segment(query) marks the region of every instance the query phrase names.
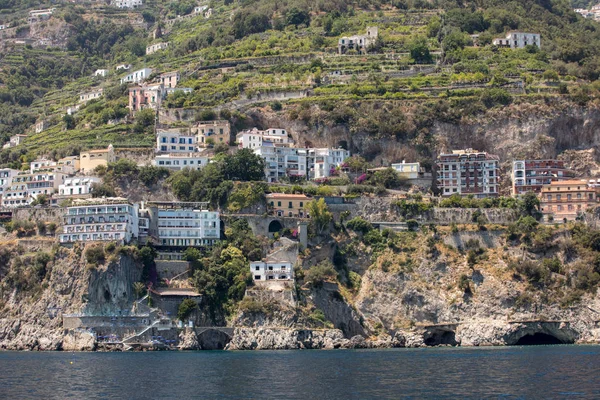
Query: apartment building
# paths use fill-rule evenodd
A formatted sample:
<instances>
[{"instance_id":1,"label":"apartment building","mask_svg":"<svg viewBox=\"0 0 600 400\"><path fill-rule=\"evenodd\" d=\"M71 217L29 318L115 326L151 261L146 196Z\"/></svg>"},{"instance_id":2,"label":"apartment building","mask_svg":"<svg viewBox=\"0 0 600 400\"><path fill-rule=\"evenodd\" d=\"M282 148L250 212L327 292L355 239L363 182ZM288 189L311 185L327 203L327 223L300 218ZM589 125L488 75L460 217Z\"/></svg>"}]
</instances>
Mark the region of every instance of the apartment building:
<instances>
[{"instance_id":1,"label":"apartment building","mask_svg":"<svg viewBox=\"0 0 600 400\"><path fill-rule=\"evenodd\" d=\"M564 161L558 160L513 160L512 177L512 194L517 196L529 192L540 193L544 185L548 185L553 181L572 180L575 174L575 172L565 167Z\"/></svg>"},{"instance_id":2,"label":"apartment building","mask_svg":"<svg viewBox=\"0 0 600 400\"><path fill-rule=\"evenodd\" d=\"M229 121L223 120L217 120L213 121L202 121L195 123L191 132L197 134L198 147L207 147L207 146L221 143L228 144L231 142L231 129Z\"/></svg>"},{"instance_id":3,"label":"apartment building","mask_svg":"<svg viewBox=\"0 0 600 400\"><path fill-rule=\"evenodd\" d=\"M436 160L437 170L437 185L441 192L442 196L450 196L456 194L464 196L467 195L472 195L477 198L492 197L498 196L499 182L499 159L497 156L471 149L464 150L455 150L450 153L440 154Z\"/></svg>"},{"instance_id":4,"label":"apartment building","mask_svg":"<svg viewBox=\"0 0 600 400\"><path fill-rule=\"evenodd\" d=\"M92 188L94 184L102 184L102 179L97 177L76 177L74 178L69 178L65 179L64 183L59 185L58 194L60 196L91 196L92 192Z\"/></svg>"},{"instance_id":5,"label":"apartment building","mask_svg":"<svg viewBox=\"0 0 600 400\"><path fill-rule=\"evenodd\" d=\"M277 182L283 177L299 177L304 179L308 179L308 153L306 149L301 149L289 147L276 147L271 143L265 143L261 146L254 149L254 153L262 157L265 161L265 175L268 182Z\"/></svg>"},{"instance_id":6,"label":"apartment building","mask_svg":"<svg viewBox=\"0 0 600 400\"><path fill-rule=\"evenodd\" d=\"M96 199L76 199L73 206L68 207L63 218L64 223L63 231L59 236L60 243L88 242L101 241L115 241L122 244L131 242L139 237L138 205L130 203L126 198L98 198Z\"/></svg>"},{"instance_id":7,"label":"apartment building","mask_svg":"<svg viewBox=\"0 0 600 400\"><path fill-rule=\"evenodd\" d=\"M10 187L13 177L17 176L20 172L21 171L13 169L7 168L3 168L5 169L0 169L0 198L2 198L4 194L4 190Z\"/></svg>"},{"instance_id":8,"label":"apartment building","mask_svg":"<svg viewBox=\"0 0 600 400\"><path fill-rule=\"evenodd\" d=\"M145 68L135 71L120 79L120 83L122 84L127 83L138 83L143 81L147 79L152 74L153 70L149 68Z\"/></svg>"},{"instance_id":9,"label":"apartment building","mask_svg":"<svg viewBox=\"0 0 600 400\"><path fill-rule=\"evenodd\" d=\"M152 162L152 165L166 168L170 170L176 171L188 168L196 170L199 170L205 167L210 161L208 157L196 152L185 153L181 152L174 153L157 154Z\"/></svg>"},{"instance_id":10,"label":"apartment building","mask_svg":"<svg viewBox=\"0 0 600 400\"><path fill-rule=\"evenodd\" d=\"M55 161L43 158L44 159L38 159L31 162L30 161L30 166L29 170L33 175L33 173L45 170L55 170L57 165Z\"/></svg>"},{"instance_id":11,"label":"apartment building","mask_svg":"<svg viewBox=\"0 0 600 400\"><path fill-rule=\"evenodd\" d=\"M152 84L150 85L142 85L134 86L129 88L129 104L128 108L133 112L148 108L153 109L157 109L166 96L165 90L163 84Z\"/></svg>"},{"instance_id":12,"label":"apartment building","mask_svg":"<svg viewBox=\"0 0 600 400\"><path fill-rule=\"evenodd\" d=\"M78 172L79 172L80 168L80 161L79 156L69 156L62 158L57 161L57 166L58 170L66 174L73 175Z\"/></svg>"},{"instance_id":13,"label":"apartment building","mask_svg":"<svg viewBox=\"0 0 600 400\"><path fill-rule=\"evenodd\" d=\"M156 152L185 153L195 152L197 149L197 136L186 130L182 131L181 129L163 129L157 130L156 139Z\"/></svg>"},{"instance_id":14,"label":"apartment building","mask_svg":"<svg viewBox=\"0 0 600 400\"><path fill-rule=\"evenodd\" d=\"M320 148L318 149L307 149L309 170L309 179L320 179L329 177L335 175L337 168L342 166L345 160L350 157L350 151L343 149Z\"/></svg>"},{"instance_id":15,"label":"apartment building","mask_svg":"<svg viewBox=\"0 0 600 400\"><path fill-rule=\"evenodd\" d=\"M87 174L94 172L95 168L101 165L108 166L108 163L116 162L116 158L112 144L106 149L93 150L80 153L80 168L82 173Z\"/></svg>"},{"instance_id":16,"label":"apartment building","mask_svg":"<svg viewBox=\"0 0 600 400\"><path fill-rule=\"evenodd\" d=\"M308 204L312 199L302 194L294 194L272 193L266 195L268 209L270 214L280 217L294 217L305 218L309 216L306 208Z\"/></svg>"},{"instance_id":17,"label":"apartment building","mask_svg":"<svg viewBox=\"0 0 600 400\"><path fill-rule=\"evenodd\" d=\"M12 177L10 185L4 189L2 200L2 206L6 208L12 208L29 205L40 195L52 196L58 189L60 184L64 183L66 175L60 172L37 172L35 173L20 174Z\"/></svg>"},{"instance_id":18,"label":"apartment building","mask_svg":"<svg viewBox=\"0 0 600 400\"><path fill-rule=\"evenodd\" d=\"M167 49L169 46L169 42L160 42L147 46L146 51L146 55L150 55L162 50Z\"/></svg>"},{"instance_id":19,"label":"apartment building","mask_svg":"<svg viewBox=\"0 0 600 400\"><path fill-rule=\"evenodd\" d=\"M273 143L273 145L281 147L291 147L293 144L293 140L288 135L287 131L284 129L275 129L273 128L261 131L254 127L252 130L242 131L235 137L239 147L253 149L260 147L265 143Z\"/></svg>"},{"instance_id":20,"label":"apartment building","mask_svg":"<svg viewBox=\"0 0 600 400\"><path fill-rule=\"evenodd\" d=\"M345 54L348 50L353 50L359 53L366 53L369 47L373 45L377 41L378 35L378 27L367 27L367 31L365 35L356 35L348 37L343 37L338 40L338 54Z\"/></svg>"},{"instance_id":21,"label":"apartment building","mask_svg":"<svg viewBox=\"0 0 600 400\"><path fill-rule=\"evenodd\" d=\"M598 188L594 187L584 180L567 180L563 181L554 181L542 186L540 198L540 208L546 219L557 221L571 221L575 220L589 208L598 205Z\"/></svg>"},{"instance_id":22,"label":"apartment building","mask_svg":"<svg viewBox=\"0 0 600 400\"><path fill-rule=\"evenodd\" d=\"M140 211L140 222L143 227L142 232L142 240L150 241L159 246L186 248L192 246L209 246L220 239L220 216L218 212L208 210L208 203L162 202L150 202L143 205Z\"/></svg>"},{"instance_id":23,"label":"apartment building","mask_svg":"<svg viewBox=\"0 0 600 400\"><path fill-rule=\"evenodd\" d=\"M506 37L502 38L497 38L493 39L492 43L497 46L502 47L508 47L512 49L518 49L523 48L529 45L534 45L541 49L541 35L537 33L520 32L516 31L511 31L506 34Z\"/></svg>"}]
</instances>

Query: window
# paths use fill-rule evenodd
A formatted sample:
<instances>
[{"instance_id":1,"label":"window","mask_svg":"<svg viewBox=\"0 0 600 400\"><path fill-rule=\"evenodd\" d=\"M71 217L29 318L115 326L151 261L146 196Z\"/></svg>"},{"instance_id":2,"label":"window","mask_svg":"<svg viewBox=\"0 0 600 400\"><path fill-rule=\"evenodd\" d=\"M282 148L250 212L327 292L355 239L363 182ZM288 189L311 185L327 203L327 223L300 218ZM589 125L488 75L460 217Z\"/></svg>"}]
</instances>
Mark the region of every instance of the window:
<instances>
[{"instance_id":1,"label":"window","mask_svg":"<svg viewBox=\"0 0 600 400\"><path fill-rule=\"evenodd\" d=\"M255 266L255 271L259 271L260 270L260 266Z\"/></svg>"},{"instance_id":2,"label":"window","mask_svg":"<svg viewBox=\"0 0 600 400\"><path fill-rule=\"evenodd\" d=\"M256 280L261 280L261 276L259 275L255 275L254 278Z\"/></svg>"},{"instance_id":3,"label":"window","mask_svg":"<svg viewBox=\"0 0 600 400\"><path fill-rule=\"evenodd\" d=\"M302 209L303 206L303 202L300 202L299 204Z\"/></svg>"},{"instance_id":4,"label":"window","mask_svg":"<svg viewBox=\"0 0 600 400\"><path fill-rule=\"evenodd\" d=\"M278 201L278 207L281 207L281 201Z\"/></svg>"},{"instance_id":5,"label":"window","mask_svg":"<svg viewBox=\"0 0 600 400\"><path fill-rule=\"evenodd\" d=\"M293 208L293 203L291 200L288 205L288 208Z\"/></svg>"}]
</instances>

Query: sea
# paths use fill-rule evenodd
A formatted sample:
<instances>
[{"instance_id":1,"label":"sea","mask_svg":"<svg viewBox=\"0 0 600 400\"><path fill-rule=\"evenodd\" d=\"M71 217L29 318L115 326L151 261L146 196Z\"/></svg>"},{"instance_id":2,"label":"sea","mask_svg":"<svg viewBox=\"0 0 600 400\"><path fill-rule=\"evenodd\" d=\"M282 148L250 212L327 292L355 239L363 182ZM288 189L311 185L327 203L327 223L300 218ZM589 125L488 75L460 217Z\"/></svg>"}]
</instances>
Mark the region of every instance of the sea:
<instances>
[{"instance_id":1,"label":"sea","mask_svg":"<svg viewBox=\"0 0 600 400\"><path fill-rule=\"evenodd\" d=\"M0 352L0 398L5 399L389 399L600 399L600 346L545 346L482 348L441 348L365 350L240 351L101 353L37 352Z\"/></svg>"}]
</instances>

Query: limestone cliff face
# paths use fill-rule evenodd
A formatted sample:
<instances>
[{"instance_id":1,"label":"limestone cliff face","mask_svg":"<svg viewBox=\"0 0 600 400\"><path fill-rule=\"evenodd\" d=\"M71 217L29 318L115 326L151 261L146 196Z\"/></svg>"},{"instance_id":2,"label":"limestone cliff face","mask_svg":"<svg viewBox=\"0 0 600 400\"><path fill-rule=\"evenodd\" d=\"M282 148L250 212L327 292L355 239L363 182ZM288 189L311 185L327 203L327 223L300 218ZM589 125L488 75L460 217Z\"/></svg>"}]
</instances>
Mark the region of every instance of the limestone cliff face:
<instances>
[{"instance_id":1,"label":"limestone cliff face","mask_svg":"<svg viewBox=\"0 0 600 400\"><path fill-rule=\"evenodd\" d=\"M131 283L138 279L141 273L141 268L130 256L124 255L117 257L94 270L87 267L82 249L58 248L47 265L44 277L37 277L31 274L35 267L35 260L29 259L25 249L3 244L2 249L11 253L11 259L0 280L0 348L20 350L26 349L35 350L92 350L94 346L89 335L70 334L65 337L62 327L61 314L105 312L127 309L131 307ZM20 276L24 280L15 280Z\"/></svg>"}]
</instances>

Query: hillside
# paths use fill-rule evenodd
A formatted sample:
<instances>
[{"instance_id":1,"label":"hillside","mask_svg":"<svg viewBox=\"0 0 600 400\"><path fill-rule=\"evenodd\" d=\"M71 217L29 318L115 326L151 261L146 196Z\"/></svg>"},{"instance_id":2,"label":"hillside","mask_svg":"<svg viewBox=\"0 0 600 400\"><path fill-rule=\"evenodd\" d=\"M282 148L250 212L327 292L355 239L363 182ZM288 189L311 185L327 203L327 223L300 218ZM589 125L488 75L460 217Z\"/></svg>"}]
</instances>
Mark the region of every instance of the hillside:
<instances>
[{"instance_id":1,"label":"hillside","mask_svg":"<svg viewBox=\"0 0 600 400\"><path fill-rule=\"evenodd\" d=\"M347 1L312 3L258 1L214 2L208 4L213 11L209 18L192 14L192 2L148 1L141 10L124 11L100 4L63 5L33 34L43 38L58 23L68 34L60 49L32 44L33 48L14 45L4 49L0 62L0 99L4 117L0 123L0 135L6 139L12 134L29 132L36 120L48 119L51 129L28 137L25 147L1 152L0 162L6 164L45 153L74 154L81 149L111 144L128 147L152 146L147 122L127 118L126 88L119 86L115 65L131 62L133 69L149 67L160 73L178 69L182 74L181 86L195 89L191 95L174 94L163 105L165 109L190 107L198 118L209 116L215 108L222 116L236 122L236 129L253 127L257 120L286 127L302 141L318 141L325 132L342 130L353 136L394 137L399 147L407 146L419 151L411 156L423 161L439 151L439 138L429 127L447 122L462 130L461 119L471 115L484 123L511 102L513 110L535 109L552 114L552 108L563 109L560 99L578 105L593 105L598 91L593 83L600 72L598 58L600 36L597 23L577 16L564 1L546 2L540 1L510 2L396 1L391 4L372 1L355 4ZM498 49L489 45L492 38L515 29L542 33L542 51ZM367 26L378 26L379 39L368 55L337 55L337 38L365 32ZM62 119L67 108L76 104L79 93L102 86L106 95L83 106L68 124ZM147 44L159 41L170 41L169 49L147 56L143 53ZM24 7L17 8L3 7L6 21L18 21ZM397 157L371 148L364 155L369 159ZM379 121L371 106L395 115L392 120ZM108 78L90 77L98 67L112 70ZM160 25L164 37L153 41L150 34ZM303 92L301 99L289 94ZM262 107L251 109L258 102Z\"/></svg>"}]
</instances>

